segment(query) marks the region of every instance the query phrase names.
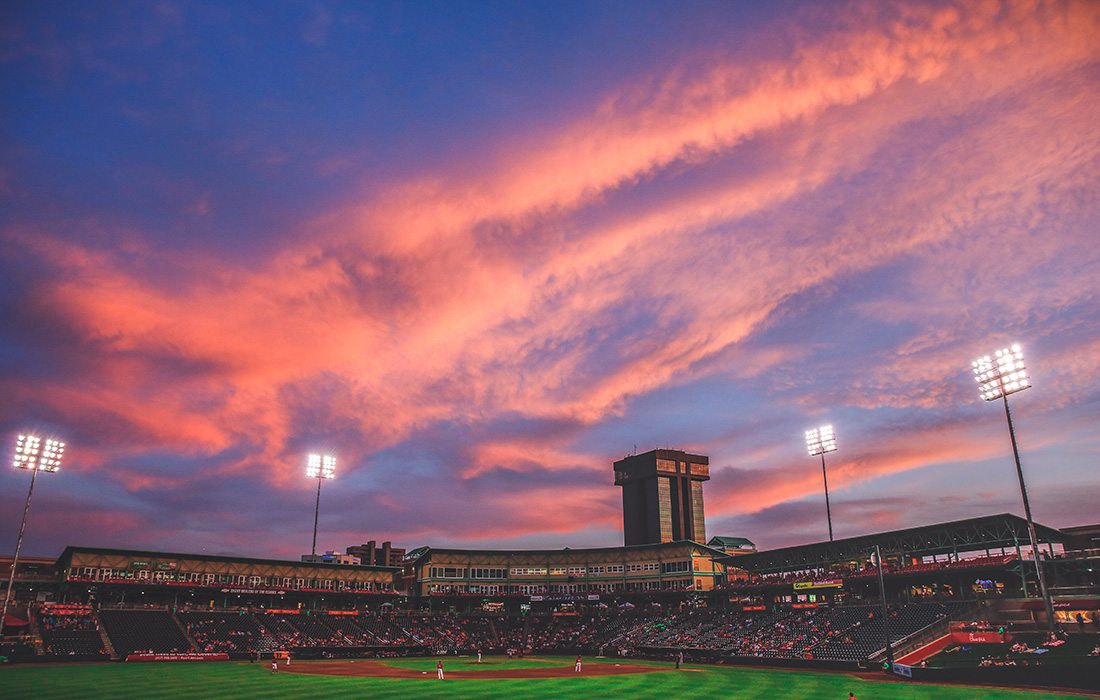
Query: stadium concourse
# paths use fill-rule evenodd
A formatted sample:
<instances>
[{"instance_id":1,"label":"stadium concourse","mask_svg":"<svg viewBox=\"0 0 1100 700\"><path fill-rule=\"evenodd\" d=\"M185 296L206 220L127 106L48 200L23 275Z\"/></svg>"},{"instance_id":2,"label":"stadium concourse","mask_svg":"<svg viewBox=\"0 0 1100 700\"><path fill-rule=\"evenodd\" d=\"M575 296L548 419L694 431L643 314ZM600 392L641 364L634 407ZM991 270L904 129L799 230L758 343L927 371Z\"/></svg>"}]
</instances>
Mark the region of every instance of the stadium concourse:
<instances>
[{"instance_id":1,"label":"stadium concourse","mask_svg":"<svg viewBox=\"0 0 1100 700\"><path fill-rule=\"evenodd\" d=\"M1004 514L757 553L746 539L713 537L709 544L684 541L611 548L513 551L418 548L407 553L399 567L266 560L190 554L69 547L55 560L21 560L2 653L12 661L269 658L284 651L294 658L344 658L483 653L607 655L711 662L873 669L890 655L907 675L1010 676L1014 684L1088 685L1087 676L1100 677L1099 550L1095 548L1095 528L1075 528L1070 534L1038 525L1042 564L1053 589L1058 632L1051 636L1035 587L1035 562L1023 554L1027 523L1017 516ZM881 549L886 609L880 599L879 572L870 555L876 545Z\"/></svg>"}]
</instances>

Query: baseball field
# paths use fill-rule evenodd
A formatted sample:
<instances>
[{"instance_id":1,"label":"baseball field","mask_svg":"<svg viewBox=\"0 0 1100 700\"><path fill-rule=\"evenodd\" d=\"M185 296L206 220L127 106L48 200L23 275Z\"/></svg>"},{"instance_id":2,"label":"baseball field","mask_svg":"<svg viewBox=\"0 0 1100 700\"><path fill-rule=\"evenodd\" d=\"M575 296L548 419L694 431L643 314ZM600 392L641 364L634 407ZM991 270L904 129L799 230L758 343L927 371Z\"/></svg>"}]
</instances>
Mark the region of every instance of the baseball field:
<instances>
[{"instance_id":1,"label":"baseball field","mask_svg":"<svg viewBox=\"0 0 1100 700\"><path fill-rule=\"evenodd\" d=\"M14 665L0 668L0 696L10 700L58 700L116 698L152 700L182 698L313 698L326 700L344 698L446 698L487 698L535 700L542 698L628 698L669 700L690 697L719 698L845 700L852 691L859 700L1028 700L1083 697L1075 694L953 686L920 685L852 674L688 665L678 671L671 663L585 659L581 674L574 673L572 658L544 657L516 660L488 656L481 665L466 657L445 658L445 681L436 679L436 659L301 661L272 673L269 663L226 662L218 663L149 663Z\"/></svg>"}]
</instances>

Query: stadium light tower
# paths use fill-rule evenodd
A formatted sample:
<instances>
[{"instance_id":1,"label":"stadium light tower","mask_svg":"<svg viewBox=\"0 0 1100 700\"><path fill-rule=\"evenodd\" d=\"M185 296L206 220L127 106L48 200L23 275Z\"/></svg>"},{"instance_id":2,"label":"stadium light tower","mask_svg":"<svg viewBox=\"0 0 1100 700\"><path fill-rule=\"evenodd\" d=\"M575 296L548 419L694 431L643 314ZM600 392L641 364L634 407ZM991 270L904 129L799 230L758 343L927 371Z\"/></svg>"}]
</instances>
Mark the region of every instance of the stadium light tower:
<instances>
[{"instance_id":1,"label":"stadium light tower","mask_svg":"<svg viewBox=\"0 0 1100 700\"><path fill-rule=\"evenodd\" d=\"M14 580L27 521L27 517L38 471L53 472L59 471L65 446L63 442L52 438L43 440L40 436L31 434L19 434L13 458L13 467L30 471L32 475L23 513L2 611L0 615L0 637L2 637L4 625L13 593Z\"/></svg>"},{"instance_id":2,"label":"stadium light tower","mask_svg":"<svg viewBox=\"0 0 1100 700\"><path fill-rule=\"evenodd\" d=\"M823 479L827 512L829 539L833 542L833 530L831 520L831 511L828 491L825 454L837 450L835 433L831 424L805 431L807 449L810 456L820 456L823 474Z\"/></svg>"},{"instance_id":3,"label":"stadium light tower","mask_svg":"<svg viewBox=\"0 0 1100 700\"><path fill-rule=\"evenodd\" d=\"M1020 344L996 350L993 356L987 355L973 361L972 366L981 399L988 401L1002 400L1004 406L1019 483L1038 580L1051 631L1056 629L1053 606L1046 584L1038 543L1019 455L1008 399L1009 395L1031 387Z\"/></svg>"},{"instance_id":4,"label":"stadium light tower","mask_svg":"<svg viewBox=\"0 0 1100 700\"><path fill-rule=\"evenodd\" d=\"M326 479L333 479L335 475L335 467L336 461L334 456L329 455L309 454L307 464L307 477L316 478L318 483L315 510L315 514L311 552L311 561L315 559L319 511L319 502L322 482Z\"/></svg>"}]
</instances>

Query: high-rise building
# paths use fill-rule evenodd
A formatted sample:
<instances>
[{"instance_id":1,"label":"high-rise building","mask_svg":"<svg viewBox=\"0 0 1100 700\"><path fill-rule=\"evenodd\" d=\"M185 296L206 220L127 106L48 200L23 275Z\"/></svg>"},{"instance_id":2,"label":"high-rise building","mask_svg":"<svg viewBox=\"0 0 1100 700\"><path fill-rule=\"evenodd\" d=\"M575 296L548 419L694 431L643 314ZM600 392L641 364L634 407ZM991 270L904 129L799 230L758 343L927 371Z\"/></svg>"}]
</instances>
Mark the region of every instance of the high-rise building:
<instances>
[{"instance_id":1,"label":"high-rise building","mask_svg":"<svg viewBox=\"0 0 1100 700\"><path fill-rule=\"evenodd\" d=\"M679 450L657 449L643 454L629 456L614 463L615 483L623 488L624 545L650 544L686 540L702 543L706 542L702 482L709 479L709 460L707 456L690 454Z\"/></svg>"},{"instance_id":2,"label":"high-rise building","mask_svg":"<svg viewBox=\"0 0 1100 700\"><path fill-rule=\"evenodd\" d=\"M379 548L376 541L371 540L364 544L346 547L346 554L359 557L363 565L400 566L406 551L404 548L394 548L389 540L382 543Z\"/></svg>"}]
</instances>

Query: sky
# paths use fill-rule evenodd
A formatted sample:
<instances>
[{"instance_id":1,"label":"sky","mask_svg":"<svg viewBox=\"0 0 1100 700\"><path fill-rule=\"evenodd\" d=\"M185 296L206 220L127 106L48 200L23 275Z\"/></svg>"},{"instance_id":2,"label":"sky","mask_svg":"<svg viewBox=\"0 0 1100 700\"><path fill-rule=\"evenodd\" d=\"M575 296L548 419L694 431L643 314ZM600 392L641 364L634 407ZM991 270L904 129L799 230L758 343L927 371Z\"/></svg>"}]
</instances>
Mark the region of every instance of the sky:
<instances>
[{"instance_id":1,"label":"sky","mask_svg":"<svg viewBox=\"0 0 1100 700\"><path fill-rule=\"evenodd\" d=\"M763 549L827 539L820 461L806 454L803 431L828 422L839 437L827 464L836 537L1022 510L1003 405L979 400L970 360L1019 341L1035 385L1010 400L1035 519L1054 528L1100 522L1100 2L797 2L70 2L15 0L0 7L0 428L10 452L22 430L65 439L63 470L37 479L22 553L55 557L67 545L294 558L310 550L317 483L304 475L307 453L335 454L338 474L321 488L318 550L386 539L401 547L550 548L622 545L621 501L611 463L660 446L709 455L712 479L704 487L707 535L746 536ZM30 474L9 467L0 471L0 546L14 548Z\"/></svg>"}]
</instances>

